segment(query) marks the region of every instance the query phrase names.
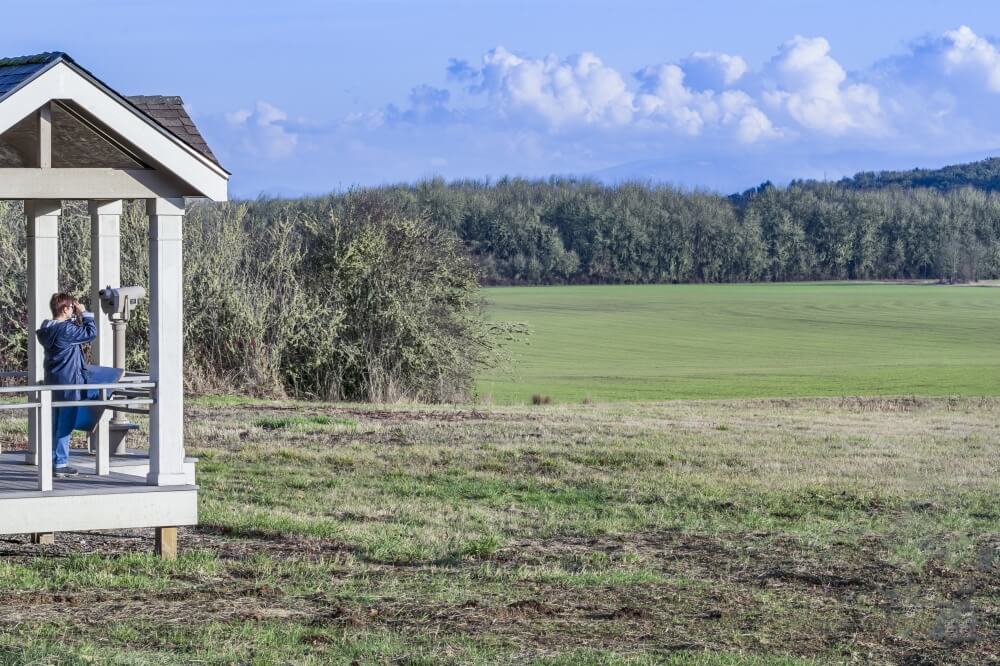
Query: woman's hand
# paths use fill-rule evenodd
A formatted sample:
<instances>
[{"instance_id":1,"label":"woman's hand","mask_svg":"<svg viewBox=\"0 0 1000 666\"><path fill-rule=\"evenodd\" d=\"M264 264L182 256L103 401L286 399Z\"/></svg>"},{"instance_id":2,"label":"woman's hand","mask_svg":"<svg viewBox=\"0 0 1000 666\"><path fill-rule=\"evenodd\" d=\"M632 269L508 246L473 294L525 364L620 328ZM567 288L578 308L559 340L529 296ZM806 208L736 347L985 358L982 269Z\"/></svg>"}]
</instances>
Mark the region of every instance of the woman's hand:
<instances>
[{"instance_id":1,"label":"woman's hand","mask_svg":"<svg viewBox=\"0 0 1000 666\"><path fill-rule=\"evenodd\" d=\"M78 318L81 317L86 310L84 306L78 301L74 301L73 306L74 312L74 316Z\"/></svg>"}]
</instances>

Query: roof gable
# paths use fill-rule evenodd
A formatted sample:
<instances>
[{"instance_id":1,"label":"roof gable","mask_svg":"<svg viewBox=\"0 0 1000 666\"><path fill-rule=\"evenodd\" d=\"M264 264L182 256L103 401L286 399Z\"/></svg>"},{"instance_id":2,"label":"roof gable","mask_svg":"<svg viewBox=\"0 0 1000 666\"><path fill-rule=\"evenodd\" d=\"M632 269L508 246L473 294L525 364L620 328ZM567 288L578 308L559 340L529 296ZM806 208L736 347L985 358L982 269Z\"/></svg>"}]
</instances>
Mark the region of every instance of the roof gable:
<instances>
[{"instance_id":1,"label":"roof gable","mask_svg":"<svg viewBox=\"0 0 1000 666\"><path fill-rule=\"evenodd\" d=\"M0 135L50 102L72 102L66 108L79 108L87 116L103 124L124 141L151 158L150 167L188 183L193 191L184 196L205 196L218 200L225 200L229 173L223 169L184 109L180 97L138 97L132 100L119 94L76 63L64 53L54 52L34 56L0 59Z\"/></svg>"},{"instance_id":2,"label":"roof gable","mask_svg":"<svg viewBox=\"0 0 1000 666\"><path fill-rule=\"evenodd\" d=\"M216 164L221 165L183 106L183 101L179 96L147 95L120 96L129 102L164 129L193 148ZM71 57L62 52L49 52L41 54L8 58L0 58L0 101L8 94L14 91L51 65L59 61L70 63L90 76L96 78L77 64Z\"/></svg>"}]
</instances>

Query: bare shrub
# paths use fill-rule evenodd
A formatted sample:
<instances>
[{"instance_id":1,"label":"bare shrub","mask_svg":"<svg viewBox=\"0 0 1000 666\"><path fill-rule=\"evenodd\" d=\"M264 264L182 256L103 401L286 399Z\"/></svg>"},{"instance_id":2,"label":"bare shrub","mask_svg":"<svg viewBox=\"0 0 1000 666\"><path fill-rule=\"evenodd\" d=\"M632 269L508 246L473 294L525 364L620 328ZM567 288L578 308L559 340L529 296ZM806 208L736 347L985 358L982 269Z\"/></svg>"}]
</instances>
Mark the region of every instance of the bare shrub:
<instances>
[{"instance_id":1,"label":"bare shrub","mask_svg":"<svg viewBox=\"0 0 1000 666\"><path fill-rule=\"evenodd\" d=\"M400 217L377 191L347 195L337 209L322 200L240 202L190 205L185 225L185 378L189 390L368 401L456 401L468 398L476 368L497 358L497 342L516 333L516 327L486 323L482 314L476 271L455 234L421 219ZM25 226L21 204L0 201L0 369L24 369L26 362ZM86 299L89 292L89 223L86 207L77 202L64 207L61 235L60 287ZM148 284L147 224L143 201L126 204L122 220L122 284ZM129 368L147 367L148 310L142 307L129 326Z\"/></svg>"},{"instance_id":2,"label":"bare shrub","mask_svg":"<svg viewBox=\"0 0 1000 666\"><path fill-rule=\"evenodd\" d=\"M378 192L360 192L348 197L347 206L339 213L331 211L326 219L314 227L315 275L334 296L341 324L332 353L338 379L325 387L332 398L384 401L459 401L469 397L476 368L492 354L496 331L483 318L476 271L456 235L428 222L400 217Z\"/></svg>"},{"instance_id":3,"label":"bare shrub","mask_svg":"<svg viewBox=\"0 0 1000 666\"><path fill-rule=\"evenodd\" d=\"M24 278L26 266L25 235L26 228L23 222L23 208L20 202L0 201L0 370L22 370L26 363L26 338L25 334L27 287Z\"/></svg>"}]
</instances>

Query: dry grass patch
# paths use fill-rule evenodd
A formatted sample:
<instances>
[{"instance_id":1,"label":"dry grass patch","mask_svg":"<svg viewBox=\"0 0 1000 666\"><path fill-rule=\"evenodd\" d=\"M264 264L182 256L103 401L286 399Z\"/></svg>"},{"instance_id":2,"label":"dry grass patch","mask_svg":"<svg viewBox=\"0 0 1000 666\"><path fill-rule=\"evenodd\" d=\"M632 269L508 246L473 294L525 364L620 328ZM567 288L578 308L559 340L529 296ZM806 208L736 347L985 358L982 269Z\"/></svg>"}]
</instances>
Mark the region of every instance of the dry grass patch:
<instances>
[{"instance_id":1,"label":"dry grass patch","mask_svg":"<svg viewBox=\"0 0 1000 666\"><path fill-rule=\"evenodd\" d=\"M185 556L169 567L142 554L150 547L148 533L61 535L56 546L38 548L19 536L0 543L0 663L22 661L34 654L90 655L103 660L125 649L151 662L172 658L210 661L537 663L984 663L1000 656L1000 496L997 485L1000 406L995 400L901 399L750 401L463 408L387 407L312 404L194 405L188 416L189 450L199 457L203 525L182 535ZM68 637L55 629L71 619L75 631Z\"/></svg>"}]
</instances>

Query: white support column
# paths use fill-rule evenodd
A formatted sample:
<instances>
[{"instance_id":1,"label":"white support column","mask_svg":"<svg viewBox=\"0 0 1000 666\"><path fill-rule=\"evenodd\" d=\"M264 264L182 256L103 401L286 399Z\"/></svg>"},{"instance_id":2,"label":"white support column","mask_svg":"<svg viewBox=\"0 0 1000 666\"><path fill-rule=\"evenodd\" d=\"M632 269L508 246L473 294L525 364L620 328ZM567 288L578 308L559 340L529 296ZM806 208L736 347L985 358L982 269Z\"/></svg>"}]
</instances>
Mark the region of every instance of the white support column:
<instances>
[{"instance_id":1,"label":"white support column","mask_svg":"<svg viewBox=\"0 0 1000 666\"><path fill-rule=\"evenodd\" d=\"M110 320L101 314L99 291L107 286L120 287L120 281L120 219L122 212L121 200L107 201L92 201L88 202L91 221L91 279L90 308L96 313L98 335L91 347L92 362L97 365L113 366L113 335ZM90 450L96 454L96 471L98 475L107 475L110 471L109 423L111 416L106 412L95 431L90 435Z\"/></svg>"},{"instance_id":2,"label":"white support column","mask_svg":"<svg viewBox=\"0 0 1000 666\"><path fill-rule=\"evenodd\" d=\"M44 352L34 333L44 320L51 317L49 306L51 296L58 291L58 228L61 202L50 200L25 200L24 205L27 227L27 264L28 298L27 336L29 384L41 384L44 379ZM28 450L26 454L26 463L38 464L39 438L38 411L31 411L29 418Z\"/></svg>"},{"instance_id":3,"label":"white support column","mask_svg":"<svg viewBox=\"0 0 1000 666\"><path fill-rule=\"evenodd\" d=\"M150 422L150 471L146 481L150 485L182 485L186 483L184 471L183 298L183 273L182 230L184 215L184 199L147 199L149 222L150 301L149 337L150 378L156 385L156 402L151 409Z\"/></svg>"}]
</instances>

